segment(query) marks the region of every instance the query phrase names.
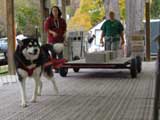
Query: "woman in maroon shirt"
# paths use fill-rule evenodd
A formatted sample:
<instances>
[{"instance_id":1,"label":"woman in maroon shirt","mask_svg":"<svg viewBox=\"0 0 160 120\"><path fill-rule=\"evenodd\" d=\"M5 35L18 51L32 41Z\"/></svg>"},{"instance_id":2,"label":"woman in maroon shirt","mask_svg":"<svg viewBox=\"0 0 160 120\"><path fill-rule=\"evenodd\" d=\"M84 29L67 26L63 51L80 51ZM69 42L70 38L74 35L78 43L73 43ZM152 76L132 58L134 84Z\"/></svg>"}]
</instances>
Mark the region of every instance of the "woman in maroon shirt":
<instances>
[{"instance_id":1,"label":"woman in maroon shirt","mask_svg":"<svg viewBox=\"0 0 160 120\"><path fill-rule=\"evenodd\" d=\"M66 30L66 26L67 28L66 21L60 16L62 16L62 12L60 11L59 7L55 6L53 6L51 10L50 16L46 19L44 29L45 27L45 30L48 34L48 42L49 44L64 43L64 41L65 37L64 37ZM62 53L57 57L62 58L63 58L63 53Z\"/></svg>"}]
</instances>

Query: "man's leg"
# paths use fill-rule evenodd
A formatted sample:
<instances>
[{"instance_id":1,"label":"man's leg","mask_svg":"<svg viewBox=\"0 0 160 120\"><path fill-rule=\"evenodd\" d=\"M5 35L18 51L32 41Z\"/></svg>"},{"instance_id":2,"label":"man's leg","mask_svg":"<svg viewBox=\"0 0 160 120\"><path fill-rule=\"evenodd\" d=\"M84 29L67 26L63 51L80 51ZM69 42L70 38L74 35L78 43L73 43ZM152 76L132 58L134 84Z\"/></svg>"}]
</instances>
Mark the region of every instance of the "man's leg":
<instances>
[{"instance_id":1,"label":"man's leg","mask_svg":"<svg viewBox=\"0 0 160 120\"><path fill-rule=\"evenodd\" d=\"M112 41L111 49L114 50L118 50L120 47L120 41L114 41L113 43Z\"/></svg>"},{"instance_id":2,"label":"man's leg","mask_svg":"<svg viewBox=\"0 0 160 120\"><path fill-rule=\"evenodd\" d=\"M110 41L106 40L105 41L105 50L111 50L111 45Z\"/></svg>"}]
</instances>

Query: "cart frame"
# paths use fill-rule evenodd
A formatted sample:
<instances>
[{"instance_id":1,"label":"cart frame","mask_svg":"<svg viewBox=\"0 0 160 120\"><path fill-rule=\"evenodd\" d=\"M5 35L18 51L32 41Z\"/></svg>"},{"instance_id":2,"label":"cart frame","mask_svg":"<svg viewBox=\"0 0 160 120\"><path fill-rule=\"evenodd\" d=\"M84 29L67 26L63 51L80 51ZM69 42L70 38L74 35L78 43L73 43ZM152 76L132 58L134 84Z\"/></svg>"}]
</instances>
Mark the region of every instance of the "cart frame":
<instances>
[{"instance_id":1,"label":"cart frame","mask_svg":"<svg viewBox=\"0 0 160 120\"><path fill-rule=\"evenodd\" d=\"M130 71L130 73L132 78L136 78L137 77L137 73L140 73L142 69L142 64L141 59L138 55L137 57L131 57L120 59L115 60L107 63L89 63L85 62L85 59L78 60L74 61L66 62L60 69L60 74L62 77L66 77L67 76L68 70L69 68L73 68L74 72L79 72L79 71L81 68L86 69L94 68L95 69L99 69L97 68L104 69L129 69Z\"/></svg>"}]
</instances>

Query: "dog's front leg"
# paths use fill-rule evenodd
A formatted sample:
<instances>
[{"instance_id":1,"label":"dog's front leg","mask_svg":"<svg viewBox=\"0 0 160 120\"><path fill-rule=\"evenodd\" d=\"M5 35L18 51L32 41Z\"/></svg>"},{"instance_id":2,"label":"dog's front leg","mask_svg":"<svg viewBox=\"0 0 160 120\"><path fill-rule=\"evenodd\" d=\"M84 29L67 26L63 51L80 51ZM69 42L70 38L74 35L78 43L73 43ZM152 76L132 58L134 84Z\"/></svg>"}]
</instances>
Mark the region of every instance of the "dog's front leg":
<instances>
[{"instance_id":1,"label":"dog's front leg","mask_svg":"<svg viewBox=\"0 0 160 120\"><path fill-rule=\"evenodd\" d=\"M19 84L20 82L20 86L21 92L20 90L21 94L21 106L23 107L27 107L26 98L26 90L25 83L25 79L21 80L20 80Z\"/></svg>"},{"instance_id":2,"label":"dog's front leg","mask_svg":"<svg viewBox=\"0 0 160 120\"><path fill-rule=\"evenodd\" d=\"M35 103L36 101L38 91L39 81L40 83L40 78L36 77L34 78L35 84L35 86L32 97L31 102Z\"/></svg>"},{"instance_id":3,"label":"dog's front leg","mask_svg":"<svg viewBox=\"0 0 160 120\"><path fill-rule=\"evenodd\" d=\"M55 90L56 94L60 93L59 92L58 88L56 84L54 76L51 78L51 81Z\"/></svg>"},{"instance_id":4,"label":"dog's front leg","mask_svg":"<svg viewBox=\"0 0 160 120\"><path fill-rule=\"evenodd\" d=\"M25 84L27 76L28 76L27 72L20 68L17 70L17 73L20 87L21 99L21 104L23 107L27 107L26 98L26 84Z\"/></svg>"},{"instance_id":5,"label":"dog's front leg","mask_svg":"<svg viewBox=\"0 0 160 120\"><path fill-rule=\"evenodd\" d=\"M40 79L38 87L38 91L37 95L40 96L41 96L42 86L43 85L41 80Z\"/></svg>"}]
</instances>

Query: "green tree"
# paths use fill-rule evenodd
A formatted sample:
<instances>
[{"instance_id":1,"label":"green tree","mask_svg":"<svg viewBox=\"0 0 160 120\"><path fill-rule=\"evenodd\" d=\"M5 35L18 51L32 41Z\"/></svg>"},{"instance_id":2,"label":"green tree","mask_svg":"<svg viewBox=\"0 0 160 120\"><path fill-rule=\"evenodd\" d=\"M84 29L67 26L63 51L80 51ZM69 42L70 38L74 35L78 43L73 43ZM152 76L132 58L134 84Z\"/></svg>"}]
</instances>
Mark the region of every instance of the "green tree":
<instances>
[{"instance_id":1,"label":"green tree","mask_svg":"<svg viewBox=\"0 0 160 120\"><path fill-rule=\"evenodd\" d=\"M72 29L74 25L75 26L79 26L85 29L86 30L90 29L93 26L102 21L105 16L104 4L104 0L82 0L80 1L80 5L79 9L77 9L74 15L69 22L69 26L68 24L69 29ZM120 12L121 19L125 20L125 0L119 0Z\"/></svg>"},{"instance_id":2,"label":"green tree","mask_svg":"<svg viewBox=\"0 0 160 120\"><path fill-rule=\"evenodd\" d=\"M51 0L51 5L56 5L57 1L58 0Z\"/></svg>"},{"instance_id":3,"label":"green tree","mask_svg":"<svg viewBox=\"0 0 160 120\"><path fill-rule=\"evenodd\" d=\"M160 0L152 0L151 7L151 18L160 18Z\"/></svg>"},{"instance_id":4,"label":"green tree","mask_svg":"<svg viewBox=\"0 0 160 120\"><path fill-rule=\"evenodd\" d=\"M35 32L34 33L35 29L35 26L40 26L40 16L39 18L40 14L38 5L39 4L32 1L33 0L24 1L20 0L16 0L15 3L15 17L17 28L17 32L21 32L29 34L29 35L33 35Z\"/></svg>"},{"instance_id":5,"label":"green tree","mask_svg":"<svg viewBox=\"0 0 160 120\"><path fill-rule=\"evenodd\" d=\"M125 13L126 10L125 5L125 0L119 0L120 13L120 18L123 20L125 20L126 11Z\"/></svg>"}]
</instances>

